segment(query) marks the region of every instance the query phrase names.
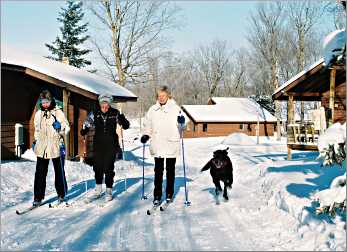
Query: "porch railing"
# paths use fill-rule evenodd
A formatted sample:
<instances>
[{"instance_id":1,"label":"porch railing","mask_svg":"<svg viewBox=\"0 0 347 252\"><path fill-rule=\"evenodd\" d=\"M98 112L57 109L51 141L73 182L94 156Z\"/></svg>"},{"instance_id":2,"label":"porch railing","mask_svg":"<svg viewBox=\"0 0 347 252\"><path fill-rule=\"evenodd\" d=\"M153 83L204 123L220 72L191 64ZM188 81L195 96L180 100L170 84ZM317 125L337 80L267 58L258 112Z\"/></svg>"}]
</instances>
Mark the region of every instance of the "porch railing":
<instances>
[{"instance_id":1,"label":"porch railing","mask_svg":"<svg viewBox=\"0 0 347 252\"><path fill-rule=\"evenodd\" d=\"M303 123L296 123L288 124L287 127L287 144L292 144L313 145L317 145L318 143L318 138L320 134L321 134L320 129L315 129L314 124L314 123L310 121L307 121Z\"/></svg>"}]
</instances>

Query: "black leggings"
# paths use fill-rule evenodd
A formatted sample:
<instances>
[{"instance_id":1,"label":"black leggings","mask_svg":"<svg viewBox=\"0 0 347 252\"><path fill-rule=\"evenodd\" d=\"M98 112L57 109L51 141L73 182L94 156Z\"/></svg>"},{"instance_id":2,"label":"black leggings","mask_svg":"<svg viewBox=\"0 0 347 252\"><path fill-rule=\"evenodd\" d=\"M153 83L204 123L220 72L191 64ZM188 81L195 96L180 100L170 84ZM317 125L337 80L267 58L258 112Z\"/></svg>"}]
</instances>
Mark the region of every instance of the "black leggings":
<instances>
[{"instance_id":1,"label":"black leggings","mask_svg":"<svg viewBox=\"0 0 347 252\"><path fill-rule=\"evenodd\" d=\"M94 162L93 169L95 173L95 178L96 184L102 184L104 176L105 176L105 183L107 188L112 188L113 186L115 173L114 170L114 165L116 158L115 153L111 152L106 152L104 153L95 153L95 158Z\"/></svg>"},{"instance_id":2,"label":"black leggings","mask_svg":"<svg viewBox=\"0 0 347 252\"><path fill-rule=\"evenodd\" d=\"M46 183L46 179L48 171L49 159L45 159L43 158L37 157L36 170L35 174L34 187L34 200L36 200L40 201L44 199L45 193ZM52 160L54 168L55 176L55 186L57 193L59 197L65 197L65 196L67 192L67 184L65 175L65 171L61 165L61 161L59 156L58 158L53 158Z\"/></svg>"},{"instance_id":3,"label":"black leggings","mask_svg":"<svg viewBox=\"0 0 347 252\"><path fill-rule=\"evenodd\" d=\"M154 158L155 162L154 173L155 171L154 186L154 197L155 201L156 199L160 200L162 196L162 184L163 180L164 162L164 158ZM175 173L175 166L176 158L166 158L166 198L173 198L174 191Z\"/></svg>"}]
</instances>

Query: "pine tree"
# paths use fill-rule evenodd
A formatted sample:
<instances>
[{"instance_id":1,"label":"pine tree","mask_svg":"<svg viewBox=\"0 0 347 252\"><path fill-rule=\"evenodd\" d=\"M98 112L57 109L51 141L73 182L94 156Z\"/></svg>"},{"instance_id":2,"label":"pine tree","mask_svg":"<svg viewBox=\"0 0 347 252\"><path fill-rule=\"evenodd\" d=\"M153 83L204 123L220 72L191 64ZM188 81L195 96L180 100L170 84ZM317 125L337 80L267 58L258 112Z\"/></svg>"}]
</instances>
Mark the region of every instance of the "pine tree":
<instances>
[{"instance_id":1,"label":"pine tree","mask_svg":"<svg viewBox=\"0 0 347 252\"><path fill-rule=\"evenodd\" d=\"M268 111L273 115L275 115L275 105L273 101L271 96L265 95L252 95L248 97L252 99L256 102L262 107Z\"/></svg>"},{"instance_id":2,"label":"pine tree","mask_svg":"<svg viewBox=\"0 0 347 252\"><path fill-rule=\"evenodd\" d=\"M82 57L87 54L92 50L77 48L81 45L90 37L88 35L84 35L87 31L88 23L80 25L79 23L82 19L84 15L82 11L82 2L78 1L68 0L67 3L67 8L61 8L62 12L59 12L59 16L57 19L62 25L60 28L61 33L61 37L57 36L55 41L52 44L54 45L45 44L51 52L52 56L47 57L58 61L62 61L63 57L67 57L69 60L69 64L79 68L83 67L92 63Z\"/></svg>"}]
</instances>

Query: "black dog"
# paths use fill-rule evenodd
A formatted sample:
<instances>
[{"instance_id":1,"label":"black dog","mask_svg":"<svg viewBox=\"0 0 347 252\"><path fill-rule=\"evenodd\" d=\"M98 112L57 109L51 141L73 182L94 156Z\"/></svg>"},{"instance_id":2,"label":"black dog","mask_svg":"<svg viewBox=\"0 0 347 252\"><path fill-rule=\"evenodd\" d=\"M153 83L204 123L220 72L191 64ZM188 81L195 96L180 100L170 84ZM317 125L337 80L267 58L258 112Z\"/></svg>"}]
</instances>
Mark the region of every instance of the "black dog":
<instances>
[{"instance_id":1,"label":"black dog","mask_svg":"<svg viewBox=\"0 0 347 252\"><path fill-rule=\"evenodd\" d=\"M227 189L227 187L231 188L232 187L233 179L233 170L232 163L229 157L228 156L228 149L230 148L228 148L224 150L217 150L213 152L213 157L201 170L201 172L205 171L209 169L210 169L210 173L211 175L216 188L215 190L217 197L222 190L221 186L220 181L224 181L224 188L223 197L227 200L228 200Z\"/></svg>"}]
</instances>

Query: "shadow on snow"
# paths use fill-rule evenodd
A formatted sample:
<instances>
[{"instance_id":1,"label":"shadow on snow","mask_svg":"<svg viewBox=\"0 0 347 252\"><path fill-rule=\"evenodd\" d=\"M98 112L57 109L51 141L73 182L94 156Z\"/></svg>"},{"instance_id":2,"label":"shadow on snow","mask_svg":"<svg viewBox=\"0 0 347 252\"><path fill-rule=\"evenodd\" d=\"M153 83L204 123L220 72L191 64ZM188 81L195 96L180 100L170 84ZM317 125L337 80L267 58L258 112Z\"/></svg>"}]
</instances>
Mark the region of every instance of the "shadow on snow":
<instances>
[{"instance_id":1,"label":"shadow on snow","mask_svg":"<svg viewBox=\"0 0 347 252\"><path fill-rule=\"evenodd\" d=\"M306 197L307 199L313 191L328 189L333 179L344 174L346 171L338 166L324 167L317 163L318 164L310 164L290 165L279 167L269 167L266 172L280 173L299 172L305 174L315 174L318 176L314 178L306 178L307 183L303 184L294 183L288 184L286 188L288 192L298 197L302 198Z\"/></svg>"}]
</instances>

